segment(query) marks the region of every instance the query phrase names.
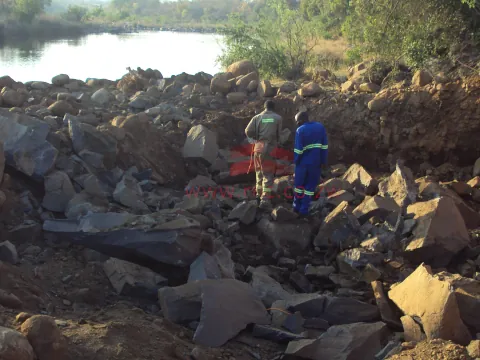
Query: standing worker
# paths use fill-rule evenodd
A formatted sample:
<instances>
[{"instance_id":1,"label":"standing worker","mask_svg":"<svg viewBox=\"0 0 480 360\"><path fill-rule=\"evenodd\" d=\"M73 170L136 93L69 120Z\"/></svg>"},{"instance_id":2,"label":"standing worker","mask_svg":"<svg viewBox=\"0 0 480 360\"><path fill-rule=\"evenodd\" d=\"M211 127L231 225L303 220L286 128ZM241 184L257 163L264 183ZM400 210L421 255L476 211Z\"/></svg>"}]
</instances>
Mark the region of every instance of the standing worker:
<instances>
[{"instance_id":1,"label":"standing worker","mask_svg":"<svg viewBox=\"0 0 480 360\"><path fill-rule=\"evenodd\" d=\"M245 129L245 133L247 137L254 140L254 144L253 152L256 176L256 189L257 203L259 203L261 209L268 210L271 206L270 197L273 185L276 166L274 155L275 150L280 141L280 136L282 129L282 117L274 112L274 102L270 100L265 102L265 110L261 113L253 117Z\"/></svg>"},{"instance_id":2,"label":"standing worker","mask_svg":"<svg viewBox=\"0 0 480 360\"><path fill-rule=\"evenodd\" d=\"M293 205L294 211L298 213L302 216L307 216L309 211L309 206L322 176L322 167L326 166L328 153L328 143L326 130L321 123L309 121L308 112L299 112L295 118L296 123L298 127L296 131L294 154L295 171L294 186L294 200Z\"/></svg>"}]
</instances>

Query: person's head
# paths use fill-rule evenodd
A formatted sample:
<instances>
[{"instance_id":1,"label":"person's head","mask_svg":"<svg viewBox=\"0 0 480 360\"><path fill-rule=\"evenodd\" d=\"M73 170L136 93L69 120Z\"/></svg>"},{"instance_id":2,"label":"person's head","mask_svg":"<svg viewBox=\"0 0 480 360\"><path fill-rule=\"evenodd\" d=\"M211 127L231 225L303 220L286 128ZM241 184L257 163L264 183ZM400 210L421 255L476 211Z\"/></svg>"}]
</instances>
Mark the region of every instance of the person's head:
<instances>
[{"instance_id":1,"label":"person's head","mask_svg":"<svg viewBox=\"0 0 480 360\"><path fill-rule=\"evenodd\" d=\"M266 110L270 111L274 111L275 105L273 101L271 100L267 100L264 105Z\"/></svg>"},{"instance_id":2,"label":"person's head","mask_svg":"<svg viewBox=\"0 0 480 360\"><path fill-rule=\"evenodd\" d=\"M295 117L295 121L298 127L299 126L300 126L310 121L309 120L308 114L306 111L302 111L298 113L297 113Z\"/></svg>"}]
</instances>

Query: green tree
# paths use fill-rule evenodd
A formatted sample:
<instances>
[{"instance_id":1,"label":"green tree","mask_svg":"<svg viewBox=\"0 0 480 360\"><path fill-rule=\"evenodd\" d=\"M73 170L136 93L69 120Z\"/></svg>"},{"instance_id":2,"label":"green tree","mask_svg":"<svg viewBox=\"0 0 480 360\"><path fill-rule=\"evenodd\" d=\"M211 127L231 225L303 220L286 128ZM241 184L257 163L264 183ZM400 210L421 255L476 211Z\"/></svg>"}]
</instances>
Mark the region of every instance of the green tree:
<instances>
[{"instance_id":1,"label":"green tree","mask_svg":"<svg viewBox=\"0 0 480 360\"><path fill-rule=\"evenodd\" d=\"M231 23L223 30L225 45L224 53L219 58L220 63L224 66L242 59L248 59L253 61L263 75L270 76L277 76L291 78L297 78L302 75L312 59L315 42L318 37L317 29L314 23L305 21L302 14L298 9L292 8L287 0L267 0L265 9L259 15L259 21L252 23L248 23L237 14L231 18Z\"/></svg>"},{"instance_id":2,"label":"green tree","mask_svg":"<svg viewBox=\"0 0 480 360\"><path fill-rule=\"evenodd\" d=\"M67 10L65 14L64 13L64 18L70 21L79 22L86 20L87 20L88 9L84 7L76 5L69 5Z\"/></svg>"},{"instance_id":3,"label":"green tree","mask_svg":"<svg viewBox=\"0 0 480 360\"><path fill-rule=\"evenodd\" d=\"M33 20L36 16L44 12L45 7L51 4L51 0L14 0L13 7L13 13L20 21L25 22L29 22Z\"/></svg>"}]
</instances>

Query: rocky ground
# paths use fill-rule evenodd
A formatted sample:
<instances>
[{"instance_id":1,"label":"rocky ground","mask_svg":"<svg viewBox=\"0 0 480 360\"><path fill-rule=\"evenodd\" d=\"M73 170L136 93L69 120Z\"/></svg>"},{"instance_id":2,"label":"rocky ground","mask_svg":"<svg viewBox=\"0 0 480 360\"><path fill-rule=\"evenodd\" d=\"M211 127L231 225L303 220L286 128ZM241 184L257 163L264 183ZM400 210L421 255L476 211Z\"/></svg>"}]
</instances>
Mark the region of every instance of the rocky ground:
<instances>
[{"instance_id":1,"label":"rocky ground","mask_svg":"<svg viewBox=\"0 0 480 360\"><path fill-rule=\"evenodd\" d=\"M480 271L480 148L479 77L450 79L443 74L407 73L392 86L385 86L383 78L372 78L366 63L357 65L343 84L327 71L319 71L313 82L273 84L259 78L250 62L239 62L221 74L182 74L165 80L159 71L136 69L117 81L97 79L85 83L60 74L50 82L19 83L8 77L0 78L1 203L0 284L0 360L120 359L366 359L480 359ZM331 166L318 189L309 219L299 219L291 211L292 187L291 162L295 112L305 107L328 128ZM254 172L247 173L251 156L243 131L250 118L261 110L266 98L273 98L285 120L281 146L286 155L279 160L273 194L274 209L270 212L258 211L252 191Z\"/></svg>"}]
</instances>

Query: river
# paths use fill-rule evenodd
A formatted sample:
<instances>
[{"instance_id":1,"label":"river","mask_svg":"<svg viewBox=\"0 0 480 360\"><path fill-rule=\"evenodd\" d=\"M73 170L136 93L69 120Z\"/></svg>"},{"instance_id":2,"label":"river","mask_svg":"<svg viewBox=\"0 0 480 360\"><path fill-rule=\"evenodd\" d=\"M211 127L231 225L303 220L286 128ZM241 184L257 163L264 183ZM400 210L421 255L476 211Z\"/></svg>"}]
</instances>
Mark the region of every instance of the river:
<instances>
[{"instance_id":1,"label":"river","mask_svg":"<svg viewBox=\"0 0 480 360\"><path fill-rule=\"evenodd\" d=\"M51 81L52 77L61 73L67 74L72 78L83 80L90 78L103 78L113 80L119 79L127 72L126 68L130 67L134 69L138 67L145 69L150 68L160 70L165 78L185 72L192 74L202 71L211 74L221 71L221 66L216 64L216 59L222 52L221 36L213 34L165 32L141 32L124 34L94 34L75 39L44 41L31 40L12 44L7 42L0 46L0 76L8 75L17 81Z\"/></svg>"}]
</instances>

